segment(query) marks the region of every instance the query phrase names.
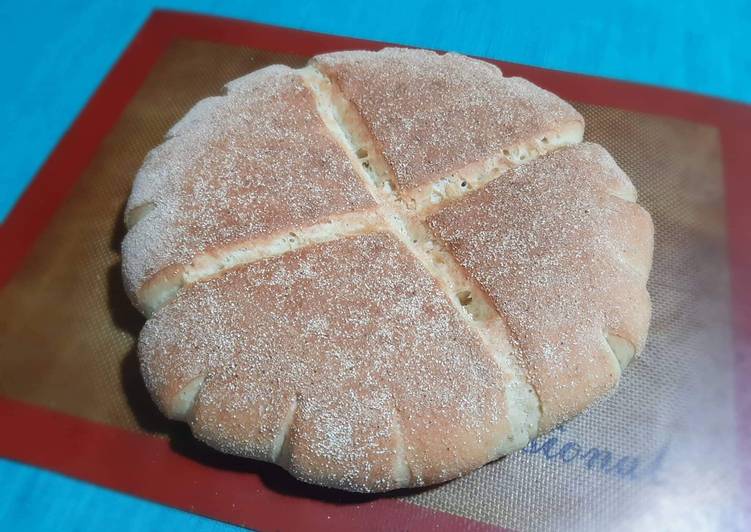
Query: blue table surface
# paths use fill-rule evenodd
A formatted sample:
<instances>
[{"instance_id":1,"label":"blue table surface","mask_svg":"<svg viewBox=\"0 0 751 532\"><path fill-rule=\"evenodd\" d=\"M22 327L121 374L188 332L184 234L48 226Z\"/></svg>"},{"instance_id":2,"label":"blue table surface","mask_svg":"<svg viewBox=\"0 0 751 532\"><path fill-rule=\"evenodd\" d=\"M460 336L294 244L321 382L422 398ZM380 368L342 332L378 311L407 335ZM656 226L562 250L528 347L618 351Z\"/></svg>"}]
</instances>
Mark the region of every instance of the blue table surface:
<instances>
[{"instance_id":1,"label":"blue table surface","mask_svg":"<svg viewBox=\"0 0 751 532\"><path fill-rule=\"evenodd\" d=\"M452 1L443 3L403 0L378 3L359 0L334 1L174 0L157 4L148 0L101 0L97 2L27 0L23 2L0 0L0 47L3 51L3 81L0 85L0 124L4 133L0 146L3 168L0 178L0 220L5 218L47 156L154 8L167 8L212 14L295 28L461 52L543 67L603 76L687 90L751 103L751 55L746 36L751 29L751 2L744 0L665 2L633 0L618 3L537 1L533 3ZM147 530L156 529L229 530L229 526L0 458L0 530Z\"/></svg>"}]
</instances>

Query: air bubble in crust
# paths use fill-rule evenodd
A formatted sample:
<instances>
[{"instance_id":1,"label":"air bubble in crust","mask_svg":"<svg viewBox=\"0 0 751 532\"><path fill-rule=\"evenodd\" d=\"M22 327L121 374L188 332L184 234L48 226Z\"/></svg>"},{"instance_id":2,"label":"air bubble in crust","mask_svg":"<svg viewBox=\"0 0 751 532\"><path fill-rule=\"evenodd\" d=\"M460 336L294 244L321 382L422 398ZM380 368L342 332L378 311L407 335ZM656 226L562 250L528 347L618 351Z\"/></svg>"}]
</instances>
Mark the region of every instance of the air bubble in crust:
<instances>
[{"instance_id":1,"label":"air bubble in crust","mask_svg":"<svg viewBox=\"0 0 751 532\"><path fill-rule=\"evenodd\" d=\"M461 305L465 307L472 303L472 299L473 300L471 291L468 290L464 290L457 293L456 296Z\"/></svg>"}]
</instances>

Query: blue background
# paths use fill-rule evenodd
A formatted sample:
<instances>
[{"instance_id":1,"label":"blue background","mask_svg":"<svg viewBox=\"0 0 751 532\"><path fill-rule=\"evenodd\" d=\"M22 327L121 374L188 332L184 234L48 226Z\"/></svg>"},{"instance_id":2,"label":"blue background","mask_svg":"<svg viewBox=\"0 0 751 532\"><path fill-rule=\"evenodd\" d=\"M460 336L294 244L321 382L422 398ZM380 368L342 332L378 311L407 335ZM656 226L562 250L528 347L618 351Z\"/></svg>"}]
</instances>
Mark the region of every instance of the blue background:
<instances>
[{"instance_id":1,"label":"blue background","mask_svg":"<svg viewBox=\"0 0 751 532\"><path fill-rule=\"evenodd\" d=\"M169 8L213 14L302 29L456 51L515 62L677 88L751 103L751 55L747 39L751 26L751 2L740 0L669 2L634 0L623 2L480 2L458 1L442 3L404 0L378 3L360 0L332 1L178 0L156 4L147 0L101 0L94 2L27 0L23 2L0 1L0 47L3 51L0 90L0 161L0 219L4 218L67 128L154 8ZM0 459L0 529L150 530L157 529L227 530L229 526Z\"/></svg>"}]
</instances>

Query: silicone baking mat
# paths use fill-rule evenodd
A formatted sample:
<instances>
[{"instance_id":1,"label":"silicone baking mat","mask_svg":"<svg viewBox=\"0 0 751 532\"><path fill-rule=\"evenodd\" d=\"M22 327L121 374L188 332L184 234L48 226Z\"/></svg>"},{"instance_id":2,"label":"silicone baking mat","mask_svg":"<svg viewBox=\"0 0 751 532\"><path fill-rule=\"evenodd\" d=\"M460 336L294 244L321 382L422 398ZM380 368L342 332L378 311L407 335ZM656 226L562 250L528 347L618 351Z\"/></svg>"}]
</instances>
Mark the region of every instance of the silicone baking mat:
<instances>
[{"instance_id":1,"label":"silicone baking mat","mask_svg":"<svg viewBox=\"0 0 751 532\"><path fill-rule=\"evenodd\" d=\"M9 252L0 267L0 419L4 428L0 454L209 516L264 530L301 527L411 529L439 527L455 529L508 528L520 530L601 529L743 529L749 523L749 343L751 208L747 147L751 145L751 110L743 106L690 95L501 63L506 75L522 75L570 100L586 116L586 139L603 144L635 182L643 205L653 214L656 230L655 262L649 285L655 309L646 352L628 368L617 391L581 416L533 442L522 451L445 485L376 496L349 494L301 484L275 466L221 455L193 440L185 426L164 420L150 400L138 372L134 343L143 321L123 293L119 270L119 244L123 235L122 212L133 178L147 151L159 144L167 129L201 98L220 93L225 82L269 64L303 65L312 54L339 49L380 48L380 44L205 17L161 12L152 17L53 154L0 232L0 245Z\"/></svg>"}]
</instances>

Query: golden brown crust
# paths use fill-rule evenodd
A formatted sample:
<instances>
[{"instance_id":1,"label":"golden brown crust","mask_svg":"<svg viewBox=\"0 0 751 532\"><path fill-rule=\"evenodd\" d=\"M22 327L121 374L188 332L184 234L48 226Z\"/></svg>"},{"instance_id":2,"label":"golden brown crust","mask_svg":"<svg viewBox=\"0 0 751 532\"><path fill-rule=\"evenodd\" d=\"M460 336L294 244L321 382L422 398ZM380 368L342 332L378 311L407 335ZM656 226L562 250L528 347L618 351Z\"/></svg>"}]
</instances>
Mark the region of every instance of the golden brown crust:
<instances>
[{"instance_id":1,"label":"golden brown crust","mask_svg":"<svg viewBox=\"0 0 751 532\"><path fill-rule=\"evenodd\" d=\"M190 264L195 256L254 238L264 238L276 232L315 223L337 214L373 207L372 200L354 172L344 151L331 137L317 113L313 96L296 71L275 65L231 83L227 96L202 101L171 131L172 137L150 154L136 179L126 211L130 212L145 204L154 204L130 229L123 242L124 279L132 299L138 300L136 293L147 280L164 268Z\"/></svg>"},{"instance_id":2,"label":"golden brown crust","mask_svg":"<svg viewBox=\"0 0 751 532\"><path fill-rule=\"evenodd\" d=\"M171 130L167 141L150 154L136 181L125 215L129 230L123 245L124 278L130 297L149 317L138 348L145 380L162 412L189 423L197 437L223 451L278 463L302 480L357 491L379 491L448 480L522 446L530 438L587 407L617 382L621 369L644 347L650 308L645 285L651 264L653 229L650 216L636 204L635 188L603 148L588 144L559 149L581 141L584 121L568 104L523 80L503 77L493 65L455 55L388 49L380 53L350 52L320 56L300 72L276 65L230 83L227 96L203 100Z\"/></svg>"},{"instance_id":3,"label":"golden brown crust","mask_svg":"<svg viewBox=\"0 0 751 532\"><path fill-rule=\"evenodd\" d=\"M621 368L607 345L608 332L630 341L638 352L643 348L649 319L649 299L645 285L651 254L652 225L644 210L613 195L614 190L628 189L628 180L605 150L598 145L584 144L557 151L512 171L429 218L428 222L467 271L482 285L506 319L532 383L540 397L542 409L541 430L546 430L585 408L617 383Z\"/></svg>"},{"instance_id":4,"label":"golden brown crust","mask_svg":"<svg viewBox=\"0 0 751 532\"><path fill-rule=\"evenodd\" d=\"M147 322L138 348L146 381L163 410L173 417L186 417L198 437L227 452L278 462L301 479L352 490L380 490L445 481L495 458L508 431L502 372L471 329L460 319L435 281L394 238L382 233L349 238L314 246L227 272L224 276L188 287ZM203 378L192 409L174 412L175 396L197 378ZM288 432L284 444L277 438L281 430Z\"/></svg>"},{"instance_id":5,"label":"golden brown crust","mask_svg":"<svg viewBox=\"0 0 751 532\"><path fill-rule=\"evenodd\" d=\"M510 148L573 124L583 131L583 119L571 106L552 94L521 78L504 78L499 69L488 63L452 53L440 55L432 51L388 48L378 52L342 52L315 57L313 63L338 87L359 113L393 172L400 188L409 189L420 186L484 161Z\"/></svg>"}]
</instances>

